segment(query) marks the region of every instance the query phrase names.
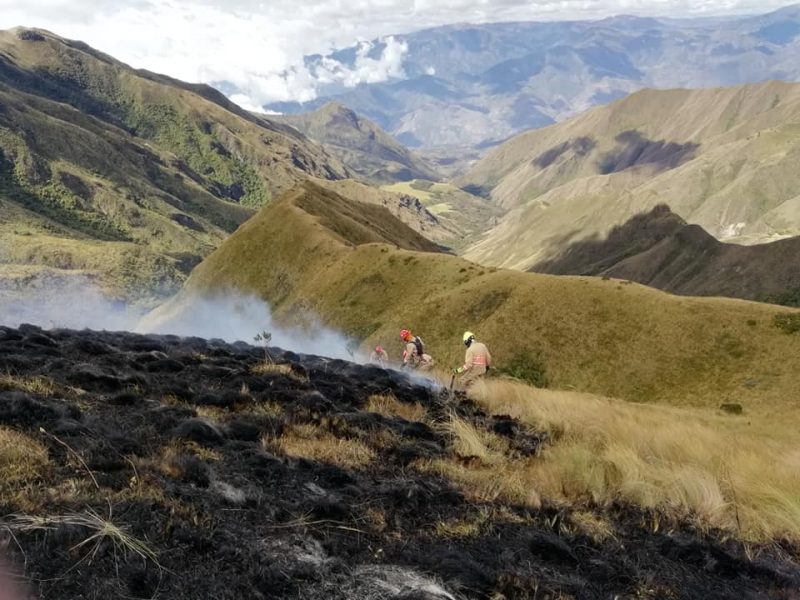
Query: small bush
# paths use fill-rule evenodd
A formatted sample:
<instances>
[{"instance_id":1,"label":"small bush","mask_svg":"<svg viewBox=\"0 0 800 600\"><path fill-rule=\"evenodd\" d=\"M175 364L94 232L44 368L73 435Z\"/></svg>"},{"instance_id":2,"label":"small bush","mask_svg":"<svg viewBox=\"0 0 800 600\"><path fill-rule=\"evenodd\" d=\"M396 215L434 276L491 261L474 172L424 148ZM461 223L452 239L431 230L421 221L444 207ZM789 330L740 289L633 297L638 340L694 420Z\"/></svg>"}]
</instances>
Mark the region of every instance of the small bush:
<instances>
[{"instance_id":1,"label":"small bush","mask_svg":"<svg viewBox=\"0 0 800 600\"><path fill-rule=\"evenodd\" d=\"M789 314L783 314L775 315L773 322L774 326L787 334L795 334L800 332L800 313L791 313Z\"/></svg>"},{"instance_id":2,"label":"small bush","mask_svg":"<svg viewBox=\"0 0 800 600\"><path fill-rule=\"evenodd\" d=\"M781 293L768 295L761 299L765 302L786 306L800 308L800 288L795 288Z\"/></svg>"}]
</instances>

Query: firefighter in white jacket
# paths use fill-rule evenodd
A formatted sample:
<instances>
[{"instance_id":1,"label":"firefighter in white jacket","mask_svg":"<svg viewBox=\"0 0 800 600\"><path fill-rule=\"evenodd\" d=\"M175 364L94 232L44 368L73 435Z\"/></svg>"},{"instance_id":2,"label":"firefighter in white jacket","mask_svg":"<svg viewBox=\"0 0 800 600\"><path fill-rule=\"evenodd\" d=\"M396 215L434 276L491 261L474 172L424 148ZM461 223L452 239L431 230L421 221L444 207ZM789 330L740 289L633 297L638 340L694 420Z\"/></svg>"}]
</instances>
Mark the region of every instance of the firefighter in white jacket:
<instances>
[{"instance_id":1,"label":"firefighter in white jacket","mask_svg":"<svg viewBox=\"0 0 800 600\"><path fill-rule=\"evenodd\" d=\"M454 373L461 376L459 382L462 387L467 389L473 385L476 381L484 376L491 366L492 359L488 349L485 344L477 341L474 333L468 331L463 334L463 342L467 348L465 356L465 361L463 366L454 370Z\"/></svg>"}]
</instances>

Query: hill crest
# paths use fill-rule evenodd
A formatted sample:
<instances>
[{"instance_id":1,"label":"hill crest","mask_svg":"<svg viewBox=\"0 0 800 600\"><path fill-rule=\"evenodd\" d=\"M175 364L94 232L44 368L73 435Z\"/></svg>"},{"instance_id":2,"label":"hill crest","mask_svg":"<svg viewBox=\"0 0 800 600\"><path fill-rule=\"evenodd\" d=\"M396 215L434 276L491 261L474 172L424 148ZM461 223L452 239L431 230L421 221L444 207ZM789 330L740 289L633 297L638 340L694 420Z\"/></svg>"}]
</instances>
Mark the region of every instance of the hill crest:
<instances>
[{"instance_id":1,"label":"hill crest","mask_svg":"<svg viewBox=\"0 0 800 600\"><path fill-rule=\"evenodd\" d=\"M800 338L784 333L772 323L776 315L789 314L788 309L733 300L677 297L635 284L598 278L560 277L484 268L452 255L406 250L379 235L352 237L349 244L302 207L311 204L335 209L334 219L352 202L342 198L331 201L331 193L306 185L261 211L194 270L182 294L156 313L163 319L190 309L191 298L233 290L255 295L270 304L275 319L293 323L307 314L359 341L364 349L380 342L394 353L398 330L404 326L422 335L440 366L458 365L464 349L459 339L465 328L476 332L488 343L499 365L525 364L527 369L538 370L551 384L636 401L660 400L675 403L720 402L730 394L761 405L799 390L791 361L800 360L796 347ZM761 381L755 390L744 386L744 379Z\"/></svg>"}]
</instances>

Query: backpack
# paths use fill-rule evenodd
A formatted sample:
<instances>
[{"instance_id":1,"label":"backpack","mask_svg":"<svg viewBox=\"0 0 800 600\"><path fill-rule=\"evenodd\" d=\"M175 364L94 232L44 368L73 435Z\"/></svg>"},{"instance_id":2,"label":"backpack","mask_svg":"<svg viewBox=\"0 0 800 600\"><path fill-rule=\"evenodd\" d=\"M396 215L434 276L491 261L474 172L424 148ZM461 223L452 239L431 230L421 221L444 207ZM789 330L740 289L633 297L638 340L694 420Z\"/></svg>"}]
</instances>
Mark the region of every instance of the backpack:
<instances>
[{"instance_id":1,"label":"backpack","mask_svg":"<svg viewBox=\"0 0 800 600\"><path fill-rule=\"evenodd\" d=\"M416 348L418 359L422 359L424 352L424 344L419 336L415 336L412 341Z\"/></svg>"}]
</instances>

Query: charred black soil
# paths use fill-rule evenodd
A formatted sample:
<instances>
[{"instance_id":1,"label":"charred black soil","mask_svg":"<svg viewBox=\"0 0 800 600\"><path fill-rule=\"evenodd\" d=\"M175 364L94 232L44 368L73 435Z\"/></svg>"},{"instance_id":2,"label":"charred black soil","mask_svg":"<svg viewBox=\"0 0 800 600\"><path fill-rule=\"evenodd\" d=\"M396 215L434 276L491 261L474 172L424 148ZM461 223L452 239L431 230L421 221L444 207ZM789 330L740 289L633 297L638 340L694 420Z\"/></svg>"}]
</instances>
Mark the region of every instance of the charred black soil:
<instances>
[{"instance_id":1,"label":"charred black soil","mask_svg":"<svg viewBox=\"0 0 800 600\"><path fill-rule=\"evenodd\" d=\"M468 598L800 598L799 549L785 544L757 548L623 506L594 509L611 527L612 534L599 539L568 526L577 507L527 506L471 498L452 482L417 466L427 460L475 461L475 457L456 456L447 430L436 424L453 414L506 440L511 452L534 457L547 440L510 419L487 416L462 396L450 398L392 371L271 349L268 364L262 348L192 338L46 330L24 326L17 330L0 328L0 373L7 373L0 388L0 430L21 434L46 450L46 461L26 477L0 483L0 534L8 560L25 579L33 597L57 599L158 598L173 600L205 598L401 599ZM376 395L406 407L421 406L426 414L418 421L369 410Z\"/></svg>"}]
</instances>

